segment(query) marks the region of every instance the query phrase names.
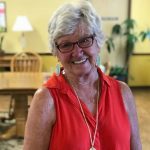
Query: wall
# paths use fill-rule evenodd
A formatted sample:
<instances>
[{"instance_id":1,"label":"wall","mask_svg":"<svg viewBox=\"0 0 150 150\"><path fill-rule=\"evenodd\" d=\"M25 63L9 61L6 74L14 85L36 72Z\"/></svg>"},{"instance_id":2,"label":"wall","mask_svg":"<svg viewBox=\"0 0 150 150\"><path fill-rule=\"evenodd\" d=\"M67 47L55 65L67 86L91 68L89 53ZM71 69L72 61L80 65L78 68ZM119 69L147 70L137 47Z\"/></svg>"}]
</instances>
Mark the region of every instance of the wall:
<instances>
[{"instance_id":1,"label":"wall","mask_svg":"<svg viewBox=\"0 0 150 150\"><path fill-rule=\"evenodd\" d=\"M129 86L149 86L150 88L150 69L147 68L150 68L150 55L145 54L141 55L138 54L136 55L137 54L133 55L132 56L130 59L129 65L128 82Z\"/></svg>"},{"instance_id":2,"label":"wall","mask_svg":"<svg viewBox=\"0 0 150 150\"><path fill-rule=\"evenodd\" d=\"M57 58L53 56L45 55L41 55L42 57L42 63L43 65L42 70L45 72L55 72L55 70L57 62Z\"/></svg>"},{"instance_id":3,"label":"wall","mask_svg":"<svg viewBox=\"0 0 150 150\"><path fill-rule=\"evenodd\" d=\"M150 21L149 17L150 11L149 13L150 7L150 0L132 0L132 6L131 17L135 19L137 21L137 25L138 29L137 32L148 28L150 29ZM150 53L150 41L148 40L147 39L144 43L142 42L138 42L136 45L135 49L135 53Z\"/></svg>"},{"instance_id":4,"label":"wall","mask_svg":"<svg viewBox=\"0 0 150 150\"><path fill-rule=\"evenodd\" d=\"M39 1L33 0L15 0L11 1L7 0L3 0L6 2L7 10L7 31L5 34L5 41L4 39L3 49L7 52L17 52L22 51L19 41L20 35L20 33L11 31L15 20L18 15L26 15L29 19L33 27L34 31L32 32L25 33L25 35L27 42L27 46L24 50L29 50L37 52L49 52L48 45L48 38L47 27L49 19L52 13L57 7L63 3L69 1L73 1L71 0L57 0L53 1L47 0L37 0ZM98 13L102 16L103 20L103 29L107 37L110 33L110 30L112 25L117 23L118 22L122 22L127 16L128 4L128 0L121 1L119 0L104 0L106 1L100 0L91 0ZM116 50L110 53L109 55L104 45L100 55L101 55L102 61L102 62L111 61L112 65L118 65L123 66L124 64L124 49L123 49L119 47L123 45L118 44L118 46L116 46ZM120 10L120 6L124 6L121 8Z\"/></svg>"},{"instance_id":5,"label":"wall","mask_svg":"<svg viewBox=\"0 0 150 150\"><path fill-rule=\"evenodd\" d=\"M121 23L127 18L128 14L128 4L129 0L97 0L91 0L91 1L99 14L101 16L102 20L102 24L104 33L106 37L106 38L110 35L112 27L114 24ZM112 66L124 66L125 62L125 54L124 43L119 39L118 38L115 46L115 50L110 53L109 54L106 48L106 45L103 47L100 54L102 63L109 61L110 61Z\"/></svg>"},{"instance_id":6,"label":"wall","mask_svg":"<svg viewBox=\"0 0 150 150\"><path fill-rule=\"evenodd\" d=\"M68 1L66 0L60 0L62 1L57 0L53 1L47 0L37 0L39 1L33 0L15 0L11 1L5 0L7 9L7 31L5 35L5 38L3 47L6 51L7 52L15 52L22 51L19 41L20 33L11 31L16 18L19 15L24 15L28 17L33 27L34 31L32 32L25 33L25 35L27 42L27 46L25 50L30 50L38 52L49 52L48 47L48 37L47 28L50 17L52 13L58 6L64 2Z\"/></svg>"},{"instance_id":7,"label":"wall","mask_svg":"<svg viewBox=\"0 0 150 150\"><path fill-rule=\"evenodd\" d=\"M12 53L21 52L22 50L21 46L19 41L21 33L12 31L12 28L14 24L16 17L20 15L27 16L33 27L34 31L32 32L25 33L27 44L26 48L23 50L43 53L44 52L50 52L49 48L48 47L48 35L47 31L48 23L52 13L53 13L58 6L65 2L70 1L68 0L57 0L53 1L47 0L37 0L39 1L33 0L15 0L11 1L7 0L3 0L6 4L7 25L7 32L3 33L5 37L3 45L3 49L8 53ZM56 57L50 56L48 56L43 58L43 71L50 71L50 68L55 68L57 61Z\"/></svg>"}]
</instances>

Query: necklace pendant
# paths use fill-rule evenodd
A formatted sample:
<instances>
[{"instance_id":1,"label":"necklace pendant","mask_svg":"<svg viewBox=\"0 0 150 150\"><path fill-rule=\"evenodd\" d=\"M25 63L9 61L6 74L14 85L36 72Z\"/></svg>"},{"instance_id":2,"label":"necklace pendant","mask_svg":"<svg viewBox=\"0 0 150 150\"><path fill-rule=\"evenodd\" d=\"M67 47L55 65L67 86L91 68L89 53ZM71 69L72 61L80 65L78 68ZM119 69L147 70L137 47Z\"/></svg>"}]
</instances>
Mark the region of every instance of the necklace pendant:
<instances>
[{"instance_id":1,"label":"necklace pendant","mask_svg":"<svg viewBox=\"0 0 150 150\"><path fill-rule=\"evenodd\" d=\"M93 147L91 147L90 150L97 150Z\"/></svg>"}]
</instances>

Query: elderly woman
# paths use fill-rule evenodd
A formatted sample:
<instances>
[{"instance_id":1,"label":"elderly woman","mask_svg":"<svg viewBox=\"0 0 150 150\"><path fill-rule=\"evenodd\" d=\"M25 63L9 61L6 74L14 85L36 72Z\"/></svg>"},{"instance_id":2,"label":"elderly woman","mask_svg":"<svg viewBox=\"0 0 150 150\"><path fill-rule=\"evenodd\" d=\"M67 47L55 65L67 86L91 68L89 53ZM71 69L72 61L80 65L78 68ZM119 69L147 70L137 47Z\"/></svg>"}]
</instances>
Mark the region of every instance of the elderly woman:
<instances>
[{"instance_id":1,"label":"elderly woman","mask_svg":"<svg viewBox=\"0 0 150 150\"><path fill-rule=\"evenodd\" d=\"M57 73L54 73L43 87L37 90L36 94L34 96L29 112L26 126L24 146L24 150L131 150L141 150L141 145L139 135L136 111L133 97L131 92L127 85L103 74L99 67L96 64L96 60L99 52L104 41L103 35L101 29L101 22L90 2L85 1L81 1L76 4L66 4L59 8L53 15L49 25L49 42L53 52L57 57L62 66L61 70L57 65Z\"/></svg>"}]
</instances>

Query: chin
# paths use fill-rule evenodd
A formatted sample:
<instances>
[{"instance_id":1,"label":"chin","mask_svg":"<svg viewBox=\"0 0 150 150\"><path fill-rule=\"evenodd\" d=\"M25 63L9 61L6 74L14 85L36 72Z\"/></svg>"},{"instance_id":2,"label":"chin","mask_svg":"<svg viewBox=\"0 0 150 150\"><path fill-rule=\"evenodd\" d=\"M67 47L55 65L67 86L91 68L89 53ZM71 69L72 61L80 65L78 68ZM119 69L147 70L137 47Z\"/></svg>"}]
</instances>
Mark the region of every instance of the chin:
<instances>
[{"instance_id":1,"label":"chin","mask_svg":"<svg viewBox=\"0 0 150 150\"><path fill-rule=\"evenodd\" d=\"M80 75L82 75L90 73L92 69L92 67L85 67L83 68L82 66L81 68L77 68L74 70L71 71L75 72L73 73L79 76Z\"/></svg>"}]
</instances>

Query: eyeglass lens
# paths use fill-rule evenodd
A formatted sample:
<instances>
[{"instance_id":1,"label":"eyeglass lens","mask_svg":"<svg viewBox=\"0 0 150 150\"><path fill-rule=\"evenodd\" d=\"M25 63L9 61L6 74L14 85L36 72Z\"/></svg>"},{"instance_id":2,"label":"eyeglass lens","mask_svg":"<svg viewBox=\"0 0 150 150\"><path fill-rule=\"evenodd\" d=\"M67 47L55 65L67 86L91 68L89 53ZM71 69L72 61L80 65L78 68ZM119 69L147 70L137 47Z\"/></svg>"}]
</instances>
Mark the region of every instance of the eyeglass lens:
<instances>
[{"instance_id":1,"label":"eyeglass lens","mask_svg":"<svg viewBox=\"0 0 150 150\"><path fill-rule=\"evenodd\" d=\"M88 37L83 38L76 42L72 43L73 42L68 42L57 45L56 43L56 46L59 50L60 52L65 53L72 51L74 49L74 45L76 44L81 48L87 48L91 46L92 46L94 37L93 35Z\"/></svg>"}]
</instances>

